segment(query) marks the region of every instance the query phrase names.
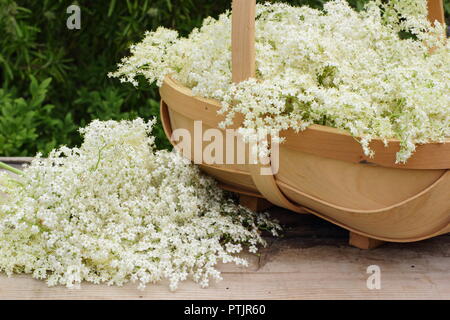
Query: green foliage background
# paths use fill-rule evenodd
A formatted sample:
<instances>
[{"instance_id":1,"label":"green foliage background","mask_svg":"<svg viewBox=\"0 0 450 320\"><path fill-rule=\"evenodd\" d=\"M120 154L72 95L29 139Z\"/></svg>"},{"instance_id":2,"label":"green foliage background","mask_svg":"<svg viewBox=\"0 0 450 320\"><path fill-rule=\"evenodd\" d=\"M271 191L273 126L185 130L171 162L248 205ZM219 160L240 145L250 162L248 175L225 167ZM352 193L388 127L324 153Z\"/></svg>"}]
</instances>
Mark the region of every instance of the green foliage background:
<instances>
[{"instance_id":1,"label":"green foliage background","mask_svg":"<svg viewBox=\"0 0 450 320\"><path fill-rule=\"evenodd\" d=\"M81 143L77 128L95 119L130 119L139 116L145 118L158 116L159 96L156 87L143 83L136 89L132 86L107 77L108 72L115 70L117 62L128 53L129 46L141 39L145 30L152 30L160 26L174 28L185 36L195 27L199 27L206 16L216 16L231 7L231 0L104 0L86 1L46 0L0 0L0 156L32 156L37 152L46 153L60 144L71 146ZM72 3L81 6L81 30L67 30L66 23L68 16L66 10ZM158 148L170 147L159 124L155 130ZM285 2L297 5L307 4L313 7L321 7L326 0L294 0ZM353 6L360 10L367 0L349 0ZM450 1L445 0L446 11L450 13Z\"/></svg>"}]
</instances>

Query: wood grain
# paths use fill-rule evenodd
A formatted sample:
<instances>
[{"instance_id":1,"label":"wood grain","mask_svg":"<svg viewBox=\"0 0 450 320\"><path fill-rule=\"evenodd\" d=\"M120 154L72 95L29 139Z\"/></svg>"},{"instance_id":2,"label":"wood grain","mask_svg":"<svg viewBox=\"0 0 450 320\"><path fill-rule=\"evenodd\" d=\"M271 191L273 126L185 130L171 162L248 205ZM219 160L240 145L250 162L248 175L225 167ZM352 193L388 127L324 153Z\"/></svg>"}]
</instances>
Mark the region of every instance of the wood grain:
<instances>
[{"instance_id":1,"label":"wood grain","mask_svg":"<svg viewBox=\"0 0 450 320\"><path fill-rule=\"evenodd\" d=\"M243 194L239 194L239 204L255 212L261 212L265 211L270 208L273 207L273 204L266 200L266 199L258 197L254 197Z\"/></svg>"},{"instance_id":2,"label":"wood grain","mask_svg":"<svg viewBox=\"0 0 450 320\"><path fill-rule=\"evenodd\" d=\"M449 197L450 183L450 170L432 185L414 197L395 205L378 210L353 210L333 205L320 199L304 193L283 183L277 182L281 189L288 198L310 209L313 214L353 232L369 237L385 241L400 242L414 242L450 232L450 201Z\"/></svg>"},{"instance_id":3,"label":"wood grain","mask_svg":"<svg viewBox=\"0 0 450 320\"><path fill-rule=\"evenodd\" d=\"M440 23L445 25L445 17L444 13L443 0L428 0L428 20L433 23L438 20Z\"/></svg>"},{"instance_id":4,"label":"wood grain","mask_svg":"<svg viewBox=\"0 0 450 320\"><path fill-rule=\"evenodd\" d=\"M370 145L375 153L375 158L370 158L365 155L359 143L348 133L339 129L318 125L312 125L305 130L297 133L293 130L286 130L279 134L287 140L281 145L295 150L314 155L337 160L361 164L374 165L390 168L423 170L428 169L433 170L450 169L450 137L443 143L431 143L417 146L415 153L405 164L396 163L396 154L399 150L400 142L396 139L388 139L388 148L381 139L374 139ZM191 90L185 87L170 77L166 77L160 91L162 99L170 109L192 120L201 120L205 124L215 129L226 117L217 114L221 106L218 101L194 96ZM228 128L235 129L241 126L243 117L238 115L234 120L233 124Z\"/></svg>"},{"instance_id":5,"label":"wood grain","mask_svg":"<svg viewBox=\"0 0 450 320\"><path fill-rule=\"evenodd\" d=\"M225 264L218 265L224 279L219 282L212 282L209 288L203 289L191 281L182 283L177 291L171 293L166 282L149 286L143 291L136 289L136 284L130 284L120 287L83 283L80 289L71 290L60 286L48 288L45 282L33 279L27 275L16 275L9 278L0 273L0 299L183 299L187 300L198 299L232 300L237 299L427 299L450 299L450 278L447 273L450 262L450 237L441 237L413 245L397 244L389 244L371 251L365 251L346 246L344 239L303 237L298 234L294 237L289 236L295 231L287 232L286 239L269 240L271 246L262 250L260 257L245 255L250 261L250 266L246 268ZM367 267L371 265L378 265L381 269L381 290L369 290L366 286L367 276ZM315 217L296 215L288 215L297 218L300 226Z\"/></svg>"},{"instance_id":6,"label":"wood grain","mask_svg":"<svg viewBox=\"0 0 450 320\"><path fill-rule=\"evenodd\" d=\"M282 145L280 155L280 171L267 175L261 175L261 168L272 170L270 163L265 165L247 162L243 164L201 164L202 169L217 179L230 190L240 188L245 195L262 196L274 204L296 212L309 212L345 228L369 241L377 242L371 239L404 242L417 241L448 232L450 228L450 138L443 143L430 143L417 146L416 151L406 164L396 163L396 155L400 148L400 142L395 139L387 139L388 147L382 139L373 139L370 146L376 157L370 158L365 155L359 143L348 133L339 129L317 125L313 125L303 132L287 130L280 133L287 141ZM162 98L161 111L166 132L169 137L173 129L184 128L195 137L194 120L202 120L202 128L218 128L224 117L217 114L221 106L217 101L195 97L192 92L167 76L161 89ZM233 82L240 82L254 75L254 29L255 1L235 0L233 4L232 56ZM442 18L442 1L430 1L430 20ZM242 123L242 115L236 117L233 128L238 128ZM197 142L191 148L201 152L205 147ZM226 154L228 142L222 145ZM195 156L188 157L197 163Z\"/></svg>"},{"instance_id":7,"label":"wood grain","mask_svg":"<svg viewBox=\"0 0 450 320\"><path fill-rule=\"evenodd\" d=\"M305 130L314 133L309 138L309 145L313 147L315 142L322 141L315 148L319 154L300 148L292 148L293 141L308 141L308 137L299 135L291 137L280 146L280 169L276 176L263 177L258 174L259 166L244 164L201 165L202 170L239 192L262 194L267 199L273 203L296 212L307 211L358 234L385 241L417 241L448 232L450 227L450 171L442 169L398 169L394 167L385 167L373 164L342 160L323 156L323 152L335 148L344 155L346 141L339 148L335 146L336 139L343 141L348 138L348 145L356 143L351 137L326 127L315 127ZM205 107L206 100L194 97L184 88L178 89L176 83L169 78L166 82L167 87L162 90L163 99L161 114L164 119L166 134L170 137L172 129L182 128L187 130L194 136L194 120L202 120L203 129L217 128L217 117L211 110L211 105L207 106L207 112L201 112ZM439 161L443 159L448 162L450 159L444 151ZM207 143L196 145L192 148L204 149ZM422 153L424 160L428 154ZM225 143L223 153L227 152ZM442 146L450 147L450 143ZM269 185L267 179L273 181ZM189 104L189 110L185 107Z\"/></svg>"},{"instance_id":8,"label":"wood grain","mask_svg":"<svg viewBox=\"0 0 450 320\"><path fill-rule=\"evenodd\" d=\"M255 76L255 16L256 0L233 0L232 3L232 81L237 83L248 79Z\"/></svg>"},{"instance_id":9,"label":"wood grain","mask_svg":"<svg viewBox=\"0 0 450 320\"><path fill-rule=\"evenodd\" d=\"M369 249L373 249L378 247L384 244L385 242L380 240L369 238L353 232L350 232L349 240L349 244L355 247L366 250Z\"/></svg>"},{"instance_id":10,"label":"wood grain","mask_svg":"<svg viewBox=\"0 0 450 320\"><path fill-rule=\"evenodd\" d=\"M289 211L275 207L269 210L273 217L278 219L285 227L283 238L266 237L268 244L267 248L262 248L259 255L244 253L240 255L250 262L248 267L220 263L217 267L222 273L223 281L211 283L209 288L203 289L191 281L181 283L178 291L170 292L167 282L148 285L144 291L138 290L136 284L131 283L121 287L82 283L80 289L68 289L61 286L48 288L44 281L34 280L30 275L15 275L9 278L0 272L0 299L78 299L82 300L97 299L105 300L116 299L181 299L185 300L200 299L228 300L235 299L446 299L450 299L450 280L448 267L450 263L450 236L443 236L413 244L390 243L371 251L361 250L347 246L345 232L333 225L312 215L294 215ZM381 269L381 290L369 290L366 286L367 276L367 267L371 265L378 265Z\"/></svg>"}]
</instances>

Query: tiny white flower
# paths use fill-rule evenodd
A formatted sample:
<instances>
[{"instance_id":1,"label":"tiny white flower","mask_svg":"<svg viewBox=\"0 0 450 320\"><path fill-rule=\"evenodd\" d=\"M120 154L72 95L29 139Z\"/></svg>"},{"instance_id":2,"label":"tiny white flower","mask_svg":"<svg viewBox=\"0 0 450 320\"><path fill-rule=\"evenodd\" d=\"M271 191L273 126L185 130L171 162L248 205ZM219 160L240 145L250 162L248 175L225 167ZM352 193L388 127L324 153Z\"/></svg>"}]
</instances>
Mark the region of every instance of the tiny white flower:
<instances>
[{"instance_id":1,"label":"tiny white flower","mask_svg":"<svg viewBox=\"0 0 450 320\"><path fill-rule=\"evenodd\" d=\"M369 146L370 140L376 137L382 139L397 138L402 144L397 156L397 162L405 162L411 157L417 144L444 141L450 134L450 42L443 39L444 27L438 23L433 27L427 19L427 0L370 0L362 12L356 12L343 0L333 0L325 3L324 12L306 7L292 7L283 3L257 5L256 38L256 78L236 84L231 82L231 24L230 13L223 14L217 20L207 18L200 29L194 31L186 38L178 38L174 31L161 28L154 32L146 32L145 40L131 48L131 56L124 59L116 72L110 75L132 82L139 75L143 75L151 82L157 81L160 86L165 76L169 74L193 91L195 95L216 99L222 103L220 113L226 116L220 127L225 128L232 125L235 114L239 112L245 115L242 131L245 141L258 140L258 129L278 132L288 129L303 130L313 123L344 129L360 139L365 155L374 156ZM400 39L399 32L408 32L416 38ZM435 48L433 54L429 54L429 47Z\"/></svg>"},{"instance_id":2,"label":"tiny white flower","mask_svg":"<svg viewBox=\"0 0 450 320\"><path fill-rule=\"evenodd\" d=\"M179 283L191 277L202 286L209 285L209 278L220 280L220 272L213 267L220 261L242 264L242 259L235 255L248 245L253 253L258 245L266 245L257 230L261 227L271 230L280 228L265 215L255 214L229 200L225 192L219 189L211 178L202 175L198 169L176 152L154 151L154 138L151 134L154 121L146 122L138 118L133 121L94 121L87 127L80 130L85 140L79 149L63 147L50 153L48 158L37 157L25 170L20 184L3 184L8 176L0 174L0 190L8 191L8 197L0 205L0 270L10 274L14 272L27 272L39 279L47 279L48 285L63 285L76 289L82 281L120 285L135 280L141 290L146 284L168 279L172 290L176 289Z\"/></svg>"}]
</instances>

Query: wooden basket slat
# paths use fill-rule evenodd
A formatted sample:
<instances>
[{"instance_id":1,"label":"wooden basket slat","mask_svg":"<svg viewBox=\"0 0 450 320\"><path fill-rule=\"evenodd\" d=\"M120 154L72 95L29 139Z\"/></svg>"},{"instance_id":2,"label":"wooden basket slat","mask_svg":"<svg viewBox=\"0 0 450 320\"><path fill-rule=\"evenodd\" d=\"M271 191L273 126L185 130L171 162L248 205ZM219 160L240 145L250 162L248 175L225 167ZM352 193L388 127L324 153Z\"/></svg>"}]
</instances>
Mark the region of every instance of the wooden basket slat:
<instances>
[{"instance_id":1,"label":"wooden basket slat","mask_svg":"<svg viewBox=\"0 0 450 320\"><path fill-rule=\"evenodd\" d=\"M293 167L284 169L284 174L264 176L259 175L259 167L254 165L234 166L199 165L203 170L219 180L223 188L249 196L258 197L264 196L273 203L300 213L309 212L349 230L355 235L389 241L403 242L416 241L442 234L450 231L450 137L445 144L431 143L418 147L412 158L405 164L395 164L395 155L399 148L399 140L390 139L389 147L385 147L381 140L375 138L371 146L377 155L372 160L365 157L359 144L347 133L338 129L317 125L313 125L301 133L288 130L281 134L287 138L282 147L293 151L284 154L310 155L322 159L316 163L331 163L335 160L336 168L341 168L339 174L348 173L348 177L342 180L343 190L335 192L332 197L313 195L322 189L316 186L314 193L305 193L292 181L299 173L304 181L312 181L322 174L325 182L328 177L319 170L315 170L314 174L301 167ZM183 86L167 76L160 90L162 99L161 114L166 135L171 138L172 128L189 127L191 131L194 120L202 120L207 127L216 128L225 118L217 114L221 104L214 100L195 97L189 89ZM239 82L255 76L255 0L233 0L232 35L232 82ZM377 209L367 209L363 195L359 200L353 197L351 202L357 207L337 205L339 192L342 200L353 196L344 190L354 190L351 177L355 179L354 184L362 183L361 178L369 175L380 180L373 192L378 192L378 200L383 199L385 204ZM410 175L417 176L418 185L408 188L407 183L401 186L402 196L389 195L389 201L382 196L392 188L378 188L385 183L393 185L402 181L411 181ZM443 5L442 0L428 0L429 20L444 23ZM386 171L378 177L371 170L397 170L394 178ZM231 128L237 129L242 123L243 116L239 114ZM323 200L328 197L335 198L337 202ZM290 175L289 170L299 171ZM401 181L391 181L400 177ZM424 188L428 182L432 184ZM357 208L358 200L361 208Z\"/></svg>"}]
</instances>

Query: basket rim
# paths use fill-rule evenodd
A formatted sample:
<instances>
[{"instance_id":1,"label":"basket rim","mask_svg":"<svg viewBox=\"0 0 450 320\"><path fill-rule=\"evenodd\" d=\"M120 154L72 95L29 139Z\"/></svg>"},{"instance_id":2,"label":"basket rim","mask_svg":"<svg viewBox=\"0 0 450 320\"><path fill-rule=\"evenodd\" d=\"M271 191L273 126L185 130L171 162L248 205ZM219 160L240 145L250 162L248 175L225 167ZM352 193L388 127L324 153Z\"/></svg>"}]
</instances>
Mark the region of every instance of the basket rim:
<instances>
[{"instance_id":1,"label":"basket rim","mask_svg":"<svg viewBox=\"0 0 450 320\"><path fill-rule=\"evenodd\" d=\"M416 150L410 159L404 164L396 163L396 154L400 147L400 141L394 138L388 139L373 138L370 144L371 149L375 152L374 159L364 155L361 145L357 141L358 137L353 136L345 130L317 124L312 124L302 131L297 132L293 129L284 130L279 134L286 139L281 145L297 150L339 160L368 164L373 164L388 167L410 169L450 169L450 137L446 138L445 142L433 142L417 145ZM199 118L215 128L225 117L217 112L222 107L218 100L194 95L191 89L185 86L168 74L164 79L160 91L162 100L166 102L170 108L191 118ZM239 127L243 119L242 114L239 120L236 115L234 123L230 128L235 129ZM180 101L189 101L189 106L183 110ZM383 143L386 139L388 146Z\"/></svg>"},{"instance_id":2,"label":"basket rim","mask_svg":"<svg viewBox=\"0 0 450 320\"><path fill-rule=\"evenodd\" d=\"M221 104L219 100L194 95L191 89L185 86L179 81L175 79L170 75L169 75L164 79L164 83L174 87L182 93L200 101L216 107L217 109L221 109ZM349 132L339 128L317 124L313 124L309 126L304 130L313 130L317 131L342 135L354 138L359 138L350 134ZM385 141L391 142L399 142L401 141L395 138L390 138L384 139L376 137L371 140ZM447 137L445 142L436 142L424 143L427 144L434 144L441 145L445 144L450 143L450 137Z\"/></svg>"}]
</instances>

